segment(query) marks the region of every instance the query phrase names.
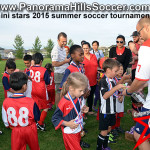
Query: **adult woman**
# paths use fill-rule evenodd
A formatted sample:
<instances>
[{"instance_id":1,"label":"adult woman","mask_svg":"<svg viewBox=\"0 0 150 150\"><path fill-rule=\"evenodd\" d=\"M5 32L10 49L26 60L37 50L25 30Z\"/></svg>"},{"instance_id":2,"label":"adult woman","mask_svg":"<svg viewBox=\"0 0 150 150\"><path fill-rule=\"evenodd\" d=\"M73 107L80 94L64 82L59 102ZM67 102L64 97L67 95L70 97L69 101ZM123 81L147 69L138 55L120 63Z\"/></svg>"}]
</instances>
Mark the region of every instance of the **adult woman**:
<instances>
[{"instance_id":1,"label":"adult woman","mask_svg":"<svg viewBox=\"0 0 150 150\"><path fill-rule=\"evenodd\" d=\"M95 55L90 53L90 44L88 42L84 42L86 43L83 43L82 47L84 51L84 60L83 62L85 70L85 74L89 80L89 82L91 89L89 97L88 96L87 101L89 109L89 113L88 114L90 115L95 113L93 112L92 111L93 99L93 95L95 91L97 82L96 77L97 79L97 69L98 65L96 56Z\"/></svg>"},{"instance_id":2,"label":"adult woman","mask_svg":"<svg viewBox=\"0 0 150 150\"><path fill-rule=\"evenodd\" d=\"M123 35L119 35L116 40L117 47L116 45L116 47L112 47L110 50L109 55L110 58L116 58L116 60L118 60L123 66L124 72L126 72L126 70L129 64L131 56L131 51L124 46L125 44L125 37Z\"/></svg>"}]
</instances>

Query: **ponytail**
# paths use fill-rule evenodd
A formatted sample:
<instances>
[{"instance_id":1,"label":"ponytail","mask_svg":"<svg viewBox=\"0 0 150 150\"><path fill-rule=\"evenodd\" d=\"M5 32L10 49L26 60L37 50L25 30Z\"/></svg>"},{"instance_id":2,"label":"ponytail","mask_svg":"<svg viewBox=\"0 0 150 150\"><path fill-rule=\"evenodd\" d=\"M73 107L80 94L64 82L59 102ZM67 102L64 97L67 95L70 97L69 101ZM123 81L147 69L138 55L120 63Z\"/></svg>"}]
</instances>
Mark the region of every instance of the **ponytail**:
<instances>
[{"instance_id":1,"label":"ponytail","mask_svg":"<svg viewBox=\"0 0 150 150\"><path fill-rule=\"evenodd\" d=\"M65 95L66 95L69 90L69 85L68 87L67 81L65 81L62 87L60 95L60 99Z\"/></svg>"}]
</instances>

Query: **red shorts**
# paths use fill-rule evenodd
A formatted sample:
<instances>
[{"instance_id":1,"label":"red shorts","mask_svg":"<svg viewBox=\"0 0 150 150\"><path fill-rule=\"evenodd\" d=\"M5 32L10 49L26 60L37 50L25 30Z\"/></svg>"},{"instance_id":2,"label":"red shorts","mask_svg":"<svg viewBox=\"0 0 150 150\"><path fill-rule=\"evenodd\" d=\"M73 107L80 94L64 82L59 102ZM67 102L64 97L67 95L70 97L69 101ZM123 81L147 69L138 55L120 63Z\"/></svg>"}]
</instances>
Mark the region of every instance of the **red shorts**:
<instances>
[{"instance_id":1,"label":"red shorts","mask_svg":"<svg viewBox=\"0 0 150 150\"><path fill-rule=\"evenodd\" d=\"M47 89L49 99L48 102L54 105L55 103L55 89Z\"/></svg>"},{"instance_id":2,"label":"red shorts","mask_svg":"<svg viewBox=\"0 0 150 150\"><path fill-rule=\"evenodd\" d=\"M15 127L12 129L11 138L11 149L14 150L26 150L26 144L27 146L27 143L30 148L30 150L40 150L40 148L38 142L38 137L36 124L35 123L31 125L26 127Z\"/></svg>"},{"instance_id":3,"label":"red shorts","mask_svg":"<svg viewBox=\"0 0 150 150\"><path fill-rule=\"evenodd\" d=\"M36 103L40 110L43 109L49 108L49 105L48 100L44 99L39 99L38 97L34 96L32 96L32 97Z\"/></svg>"},{"instance_id":4,"label":"red shorts","mask_svg":"<svg viewBox=\"0 0 150 150\"><path fill-rule=\"evenodd\" d=\"M116 113L116 118L120 118L124 116L124 112L119 112L121 113Z\"/></svg>"},{"instance_id":5,"label":"red shorts","mask_svg":"<svg viewBox=\"0 0 150 150\"><path fill-rule=\"evenodd\" d=\"M63 137L65 148L67 150L82 150L81 145L80 147L80 143L81 137L80 132L75 134L68 134L61 132L63 133Z\"/></svg>"}]
</instances>

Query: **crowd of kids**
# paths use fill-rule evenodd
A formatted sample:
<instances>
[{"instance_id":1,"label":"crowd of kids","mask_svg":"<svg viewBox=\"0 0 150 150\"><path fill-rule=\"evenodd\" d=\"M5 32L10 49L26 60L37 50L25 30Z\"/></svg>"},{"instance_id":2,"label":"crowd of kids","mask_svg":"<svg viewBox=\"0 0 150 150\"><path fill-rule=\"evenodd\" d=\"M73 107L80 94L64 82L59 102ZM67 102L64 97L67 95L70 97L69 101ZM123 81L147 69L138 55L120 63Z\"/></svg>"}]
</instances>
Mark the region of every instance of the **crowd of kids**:
<instances>
[{"instance_id":1,"label":"crowd of kids","mask_svg":"<svg viewBox=\"0 0 150 150\"><path fill-rule=\"evenodd\" d=\"M31 150L39 150L38 137L37 128L42 131L46 131L45 119L48 111L52 109L55 102L55 92L54 73L54 69L51 63L47 63L44 68L42 65L44 59L42 53L36 53L32 55L25 55L23 59L26 69L22 70L16 69L16 65L15 60L9 58L6 62L5 71L2 78L2 83L3 83L5 99L2 106L2 118L5 126L12 129L11 138L11 150L25 150L28 144ZM86 105L86 101L90 94L91 90L88 76L85 75L84 52L82 48L83 44L91 45L87 42L82 40L82 46L78 45L74 45L70 47L65 46L66 50L66 57L71 58L69 65L65 71L60 87L61 91L60 100L52 117L52 123L57 131L57 129L61 128L65 147L66 150L81 150L81 147L88 148L91 146L87 143L82 143L81 139L83 132L87 132L84 128L85 121L87 117L86 113L88 113L89 109ZM124 71L123 65L116 60L116 59L104 57L102 51L97 51L98 41L93 41L92 45L95 48L90 51L97 61L96 68L97 66L97 84L95 85L95 89L92 93L92 100L95 91L94 99L95 97L93 108L96 113L90 113L94 116L97 112L97 120L99 120L99 129L100 131L97 138L97 147L95 146L97 150L112 150L108 147L108 143L116 143L116 138L119 133L124 133L124 130L120 127L121 119L124 115L124 97L121 92L128 87L126 86L131 84L131 74L123 73ZM99 106L96 105L99 100ZM87 100L91 102L91 99ZM90 106L90 112L92 107ZM98 108L98 113L96 109L96 108ZM1 130L0 134L2 134ZM91 70L92 72L92 65Z\"/></svg>"}]
</instances>

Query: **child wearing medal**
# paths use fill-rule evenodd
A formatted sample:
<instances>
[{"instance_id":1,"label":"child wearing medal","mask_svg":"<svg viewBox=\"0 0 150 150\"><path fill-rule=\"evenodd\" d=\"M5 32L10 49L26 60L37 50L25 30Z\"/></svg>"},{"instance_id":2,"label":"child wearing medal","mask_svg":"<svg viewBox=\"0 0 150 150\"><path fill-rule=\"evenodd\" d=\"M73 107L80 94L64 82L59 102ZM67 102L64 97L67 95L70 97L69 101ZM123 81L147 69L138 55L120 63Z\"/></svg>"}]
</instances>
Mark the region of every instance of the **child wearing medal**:
<instances>
[{"instance_id":1,"label":"child wearing medal","mask_svg":"<svg viewBox=\"0 0 150 150\"><path fill-rule=\"evenodd\" d=\"M62 93L61 93L63 96L58 105L58 107L55 111L52 117L52 122L56 130L61 127L61 131L62 129L64 143L66 150L82 150L81 146L80 145L81 136L80 133L83 127L83 120L82 113L87 113L89 109L87 106L84 105L81 109L81 98L80 98L84 93L88 85L88 80L86 76L79 72L74 72L69 75L66 81L63 85L62 89Z\"/></svg>"},{"instance_id":2,"label":"child wearing medal","mask_svg":"<svg viewBox=\"0 0 150 150\"><path fill-rule=\"evenodd\" d=\"M115 125L116 119L115 115L116 111L116 100L118 97L118 90L124 88L124 85L120 84L116 85L114 82L113 78L115 77L117 72L119 68L119 62L113 59L112 59L108 58L110 59L105 60L103 64L103 69L105 73L104 77L100 80L99 86L100 94L100 104L99 123L99 128L100 132L97 139L97 150L111 150L108 146L108 142L109 134L111 130L111 126Z\"/></svg>"}]
</instances>

